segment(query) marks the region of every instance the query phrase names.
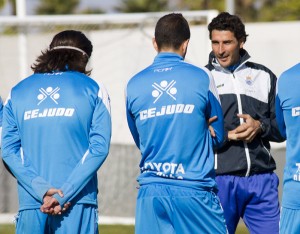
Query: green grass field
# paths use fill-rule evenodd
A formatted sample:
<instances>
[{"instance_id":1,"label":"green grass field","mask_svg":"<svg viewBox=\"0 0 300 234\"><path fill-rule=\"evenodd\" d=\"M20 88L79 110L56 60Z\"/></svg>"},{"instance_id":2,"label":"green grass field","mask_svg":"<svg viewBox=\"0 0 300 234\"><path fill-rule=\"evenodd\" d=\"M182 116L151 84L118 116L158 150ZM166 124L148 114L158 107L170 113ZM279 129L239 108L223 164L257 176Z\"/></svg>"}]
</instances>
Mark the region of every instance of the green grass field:
<instances>
[{"instance_id":1,"label":"green grass field","mask_svg":"<svg viewBox=\"0 0 300 234\"><path fill-rule=\"evenodd\" d=\"M99 228L100 234L133 234L134 232L134 226L128 225L100 225ZM0 234L15 234L15 232L14 225L0 225ZM244 224L240 224L237 229L236 234L249 234Z\"/></svg>"}]
</instances>

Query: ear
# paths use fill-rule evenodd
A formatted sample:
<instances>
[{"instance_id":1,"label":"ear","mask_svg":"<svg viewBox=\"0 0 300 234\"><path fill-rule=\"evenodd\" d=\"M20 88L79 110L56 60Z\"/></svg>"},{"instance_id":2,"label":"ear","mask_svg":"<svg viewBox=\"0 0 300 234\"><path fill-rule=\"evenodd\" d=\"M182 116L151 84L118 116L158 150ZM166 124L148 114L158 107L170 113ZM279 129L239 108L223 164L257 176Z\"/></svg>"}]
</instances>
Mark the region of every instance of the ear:
<instances>
[{"instance_id":1,"label":"ear","mask_svg":"<svg viewBox=\"0 0 300 234\"><path fill-rule=\"evenodd\" d=\"M189 39L187 39L187 40L183 42L182 47L182 52L184 55L187 51L188 46L189 42Z\"/></svg>"},{"instance_id":2,"label":"ear","mask_svg":"<svg viewBox=\"0 0 300 234\"><path fill-rule=\"evenodd\" d=\"M155 38L153 37L152 39L152 43L154 48L157 52L159 52L157 44Z\"/></svg>"},{"instance_id":3,"label":"ear","mask_svg":"<svg viewBox=\"0 0 300 234\"><path fill-rule=\"evenodd\" d=\"M239 48L242 49L245 43L242 39L239 41Z\"/></svg>"}]
</instances>

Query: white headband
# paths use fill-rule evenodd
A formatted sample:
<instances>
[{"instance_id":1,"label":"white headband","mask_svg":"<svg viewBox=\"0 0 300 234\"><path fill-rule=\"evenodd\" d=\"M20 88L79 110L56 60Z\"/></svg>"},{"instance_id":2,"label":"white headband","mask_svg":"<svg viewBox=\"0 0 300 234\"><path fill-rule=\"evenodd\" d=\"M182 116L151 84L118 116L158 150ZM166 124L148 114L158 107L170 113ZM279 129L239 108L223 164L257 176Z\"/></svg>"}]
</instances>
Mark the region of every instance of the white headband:
<instances>
[{"instance_id":1,"label":"white headband","mask_svg":"<svg viewBox=\"0 0 300 234\"><path fill-rule=\"evenodd\" d=\"M51 50L66 49L69 49L78 51L82 53L82 54L87 56L88 57L89 57L86 52L79 48L71 46L57 46L50 49Z\"/></svg>"}]
</instances>

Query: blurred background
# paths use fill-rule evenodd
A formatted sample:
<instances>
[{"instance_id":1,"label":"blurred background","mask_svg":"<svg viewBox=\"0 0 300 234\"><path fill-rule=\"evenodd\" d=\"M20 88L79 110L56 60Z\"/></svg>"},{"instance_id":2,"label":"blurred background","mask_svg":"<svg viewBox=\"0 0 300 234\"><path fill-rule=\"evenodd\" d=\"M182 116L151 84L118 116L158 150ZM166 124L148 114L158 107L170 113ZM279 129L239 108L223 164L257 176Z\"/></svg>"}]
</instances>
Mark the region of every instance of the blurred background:
<instances>
[{"instance_id":1,"label":"blurred background","mask_svg":"<svg viewBox=\"0 0 300 234\"><path fill-rule=\"evenodd\" d=\"M191 27L191 39L185 60L198 66L205 66L208 61L208 55L211 50L208 34L207 25L219 12L224 11L239 15L243 20L246 26L246 31L249 36L244 47L252 57L252 61L264 64L268 67L278 76L285 70L299 62L300 48L298 44L300 40L300 0L141 0L70 0L66 1L56 0L0 0L0 95L5 100L11 88L20 81L32 73L30 67L42 50L46 49L55 34L60 31L67 29L81 30L89 37L95 47L88 67L93 68L91 78L104 83L110 95L112 108L113 131L111 148L109 156L99 171L99 202L100 222L107 223L134 223L134 216L136 193L136 178L139 173L139 164L140 154L133 142L126 123L124 89L129 78L142 69L151 64L156 53L152 46L151 40L154 34L154 26L159 17L169 12L182 12L189 22ZM0 222L11 222L13 214L17 212L18 207L16 186L16 182L0 164ZM285 143L273 145L272 152L277 162L278 167L276 171L281 181L285 157ZM281 200L281 190L282 184L280 181L279 190Z\"/></svg>"}]
</instances>

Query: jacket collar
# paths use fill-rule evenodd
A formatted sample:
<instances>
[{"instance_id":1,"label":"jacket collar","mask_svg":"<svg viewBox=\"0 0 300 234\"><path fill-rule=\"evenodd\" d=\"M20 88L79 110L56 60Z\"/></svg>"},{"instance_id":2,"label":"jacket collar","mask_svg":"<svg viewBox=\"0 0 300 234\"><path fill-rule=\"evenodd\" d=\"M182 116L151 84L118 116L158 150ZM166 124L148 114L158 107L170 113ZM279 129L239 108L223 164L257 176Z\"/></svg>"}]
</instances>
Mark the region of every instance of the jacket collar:
<instances>
[{"instance_id":1,"label":"jacket collar","mask_svg":"<svg viewBox=\"0 0 300 234\"><path fill-rule=\"evenodd\" d=\"M231 72L228 69L224 68L220 65L213 52L213 50L209 55L209 65L213 66L216 70L220 70L226 72ZM237 70L245 63L250 59L250 55L248 53L245 49L240 49L240 63L236 69L234 70Z\"/></svg>"}]
</instances>

